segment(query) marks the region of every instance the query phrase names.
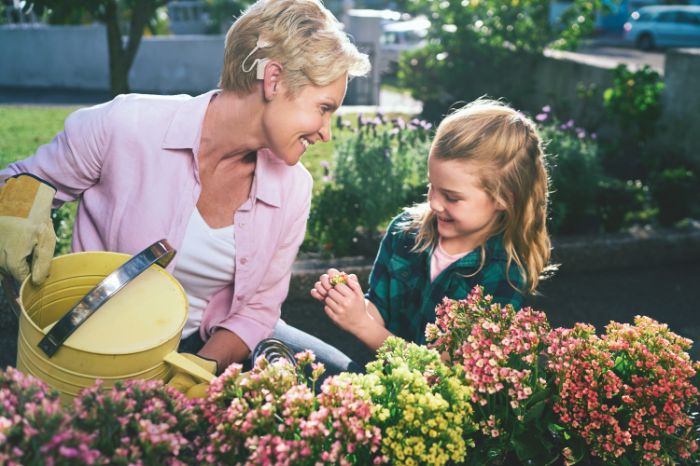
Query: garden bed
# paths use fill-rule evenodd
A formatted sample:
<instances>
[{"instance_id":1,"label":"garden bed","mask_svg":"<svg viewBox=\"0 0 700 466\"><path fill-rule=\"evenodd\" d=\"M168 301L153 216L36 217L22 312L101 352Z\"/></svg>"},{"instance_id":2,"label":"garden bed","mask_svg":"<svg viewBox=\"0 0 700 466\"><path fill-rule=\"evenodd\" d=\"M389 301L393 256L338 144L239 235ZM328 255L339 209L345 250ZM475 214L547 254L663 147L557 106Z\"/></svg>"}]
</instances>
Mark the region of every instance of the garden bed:
<instances>
[{"instance_id":1,"label":"garden bed","mask_svg":"<svg viewBox=\"0 0 700 466\"><path fill-rule=\"evenodd\" d=\"M559 272L564 273L590 272L637 267L654 267L682 263L700 262L700 225L683 230L667 230L639 229L626 233L588 236L578 236L554 238L552 263L559 264ZM333 259L312 258L303 255L295 262L288 301L311 299L308 293L319 276L332 266L348 273L357 273L361 283L366 284L371 270L373 258L361 257L349 257Z\"/></svg>"}]
</instances>

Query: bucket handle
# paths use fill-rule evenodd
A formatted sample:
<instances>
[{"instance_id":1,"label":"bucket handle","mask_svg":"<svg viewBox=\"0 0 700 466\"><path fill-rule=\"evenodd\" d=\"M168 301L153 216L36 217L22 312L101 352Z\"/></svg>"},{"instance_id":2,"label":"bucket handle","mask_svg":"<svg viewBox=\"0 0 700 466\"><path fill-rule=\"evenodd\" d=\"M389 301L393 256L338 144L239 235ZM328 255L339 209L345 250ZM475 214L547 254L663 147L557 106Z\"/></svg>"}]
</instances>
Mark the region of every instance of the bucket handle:
<instances>
[{"instance_id":1,"label":"bucket handle","mask_svg":"<svg viewBox=\"0 0 700 466\"><path fill-rule=\"evenodd\" d=\"M111 273L88 293L67 313L53 327L42 339L38 345L46 354L50 358L54 355L69 336L102 305L132 280L149 268L152 264L157 264L164 268L169 264L175 254L174 250L164 238L154 243L130 259L117 269Z\"/></svg>"}]
</instances>

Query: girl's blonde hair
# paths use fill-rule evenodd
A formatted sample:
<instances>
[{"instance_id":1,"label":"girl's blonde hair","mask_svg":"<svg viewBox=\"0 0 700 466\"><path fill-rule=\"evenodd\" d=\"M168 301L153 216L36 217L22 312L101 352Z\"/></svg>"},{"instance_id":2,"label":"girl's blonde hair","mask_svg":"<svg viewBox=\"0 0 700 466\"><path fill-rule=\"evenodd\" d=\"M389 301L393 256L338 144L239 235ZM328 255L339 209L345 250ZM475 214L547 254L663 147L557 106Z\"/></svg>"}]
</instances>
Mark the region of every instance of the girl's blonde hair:
<instances>
[{"instance_id":1,"label":"girl's blonde hair","mask_svg":"<svg viewBox=\"0 0 700 466\"><path fill-rule=\"evenodd\" d=\"M305 85L325 86L346 75L350 77L366 75L370 68L369 60L366 54L360 53L341 29L339 21L317 0L259 0L248 8L232 25L226 35L223 67L219 83L219 88L242 94L249 94L257 81L255 67L249 73L242 70L244 60L249 64L258 59L267 58L276 60L282 64L284 81L290 95L295 96ZM260 39L268 45L249 55Z\"/></svg>"},{"instance_id":2,"label":"girl's blonde hair","mask_svg":"<svg viewBox=\"0 0 700 466\"><path fill-rule=\"evenodd\" d=\"M548 191L548 177L543 146L534 124L529 118L498 101L478 99L446 117L439 125L431 149L430 156L442 160L461 160L472 163L478 172L482 188L506 209L499 212L486 238L502 233L507 258L507 271L515 262L523 275L525 287L521 292L534 292L550 257L551 245L546 226ZM436 217L426 202L408 209L410 220L403 228L418 231L414 251L424 251L432 247L438 239ZM480 270L485 261L485 249L482 243L481 248L482 260ZM517 290L508 275L508 282Z\"/></svg>"}]
</instances>

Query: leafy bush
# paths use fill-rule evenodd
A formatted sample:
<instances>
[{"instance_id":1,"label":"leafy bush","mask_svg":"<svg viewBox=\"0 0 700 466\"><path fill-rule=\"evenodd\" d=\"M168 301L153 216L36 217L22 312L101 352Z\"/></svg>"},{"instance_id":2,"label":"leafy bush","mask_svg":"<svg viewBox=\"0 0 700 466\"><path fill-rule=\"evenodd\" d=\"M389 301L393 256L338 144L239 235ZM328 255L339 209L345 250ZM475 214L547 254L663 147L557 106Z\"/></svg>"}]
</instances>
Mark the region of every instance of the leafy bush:
<instances>
[{"instance_id":1,"label":"leafy bush","mask_svg":"<svg viewBox=\"0 0 700 466\"><path fill-rule=\"evenodd\" d=\"M613 87L606 89L603 93L604 106L613 117L617 118L622 127L635 132L634 137L647 138L653 134L658 120L661 115L661 94L665 87L660 75L647 64L637 71L630 71L626 65L622 64L615 67Z\"/></svg>"},{"instance_id":2,"label":"leafy bush","mask_svg":"<svg viewBox=\"0 0 700 466\"><path fill-rule=\"evenodd\" d=\"M630 71L626 65L619 65L614 72L613 86L603 91L603 103L609 118L607 125L612 124L612 130L605 133L610 136L603 138L605 145L604 160L606 168L611 174L617 177L648 180L652 167L656 162L650 159L658 158L659 154L648 149L648 144L655 134L662 111L661 97L665 86L659 74L647 65L636 71Z\"/></svg>"},{"instance_id":3,"label":"leafy bush","mask_svg":"<svg viewBox=\"0 0 700 466\"><path fill-rule=\"evenodd\" d=\"M620 229L629 224L633 221L637 212L642 211L647 203L648 190L639 180L635 181L629 180L625 182L611 177L607 177L600 180L597 191L597 198L598 215L603 231L613 233L620 231Z\"/></svg>"},{"instance_id":4,"label":"leafy bush","mask_svg":"<svg viewBox=\"0 0 700 466\"><path fill-rule=\"evenodd\" d=\"M659 223L664 226L670 226L690 215L694 203L697 203L697 197L699 189L697 177L693 171L683 167L665 169L654 177L652 184L652 195L659 209L658 216Z\"/></svg>"},{"instance_id":5,"label":"leafy bush","mask_svg":"<svg viewBox=\"0 0 700 466\"><path fill-rule=\"evenodd\" d=\"M53 209L51 215L53 224L57 239L55 250L55 255L63 255L71 252L72 236L72 230L75 219L75 216L77 208L77 203L74 202L65 204L59 208Z\"/></svg>"},{"instance_id":6,"label":"leafy bush","mask_svg":"<svg viewBox=\"0 0 700 466\"><path fill-rule=\"evenodd\" d=\"M471 1L453 0L440 1L419 0L411 2L411 10L429 13L431 21L427 45L423 48L403 54L399 67L399 78L403 86L410 88L413 96L424 102L424 116L434 122L457 101L470 101L483 94L504 97L519 107L523 107L520 99L529 94L534 85L531 69L546 47L554 42L561 47L573 48L581 36L592 29L596 9L603 5L600 1L575 0L556 28L550 26L549 15L550 2L546 0L532 0L517 2L498 0Z\"/></svg>"},{"instance_id":7,"label":"leafy bush","mask_svg":"<svg viewBox=\"0 0 700 466\"><path fill-rule=\"evenodd\" d=\"M547 145L546 150L550 156L551 197L549 226L551 232L569 234L596 231L598 227L597 210L597 189L602 176L602 169L598 154L598 146L595 134L588 134L585 129L578 127L572 119L562 124L551 112L551 108L547 106L535 118L539 123L540 133Z\"/></svg>"},{"instance_id":8,"label":"leafy bush","mask_svg":"<svg viewBox=\"0 0 700 466\"><path fill-rule=\"evenodd\" d=\"M349 122L340 121L336 137L334 159L325 178L327 183L313 201L309 223L309 235L325 251L338 256L359 252L355 245L368 237L374 237L379 229L405 206L419 200L419 194L425 191L427 160L430 144L429 132L431 125L418 119L407 123L399 117L389 122L381 115L371 120L359 115L357 128L351 128ZM374 254L377 250L372 247L368 254Z\"/></svg>"}]
</instances>

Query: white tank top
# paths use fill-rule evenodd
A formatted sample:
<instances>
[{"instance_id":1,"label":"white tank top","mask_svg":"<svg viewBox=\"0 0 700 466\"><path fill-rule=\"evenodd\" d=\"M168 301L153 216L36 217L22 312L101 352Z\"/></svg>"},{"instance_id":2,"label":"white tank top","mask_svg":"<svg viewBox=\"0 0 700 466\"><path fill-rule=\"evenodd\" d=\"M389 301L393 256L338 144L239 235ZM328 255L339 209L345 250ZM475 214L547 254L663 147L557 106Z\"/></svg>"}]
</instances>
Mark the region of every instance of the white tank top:
<instances>
[{"instance_id":1,"label":"white tank top","mask_svg":"<svg viewBox=\"0 0 700 466\"><path fill-rule=\"evenodd\" d=\"M188 319L182 333L183 339L198 331L201 323L204 310L213 295L233 282L235 269L235 248L234 229L233 225L221 228L211 228L203 219L196 207L189 221L182 245L177 252L177 260L173 275L182 285L188 297L189 305Z\"/></svg>"}]
</instances>

